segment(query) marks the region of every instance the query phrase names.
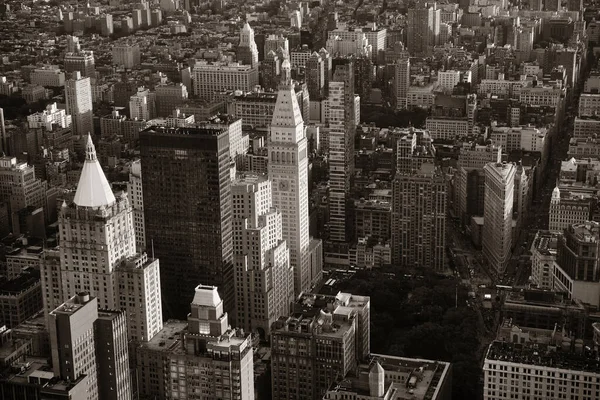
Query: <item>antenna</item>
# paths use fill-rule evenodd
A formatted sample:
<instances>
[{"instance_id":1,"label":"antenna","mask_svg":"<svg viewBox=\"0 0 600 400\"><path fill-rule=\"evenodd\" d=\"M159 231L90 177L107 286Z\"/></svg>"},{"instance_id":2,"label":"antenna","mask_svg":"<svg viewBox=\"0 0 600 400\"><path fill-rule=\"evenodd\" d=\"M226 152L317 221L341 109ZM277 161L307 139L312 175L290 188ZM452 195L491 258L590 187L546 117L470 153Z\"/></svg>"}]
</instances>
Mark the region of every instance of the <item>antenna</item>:
<instances>
[{"instance_id":1,"label":"antenna","mask_svg":"<svg viewBox=\"0 0 600 400\"><path fill-rule=\"evenodd\" d=\"M456 285L455 290L455 308L458 308L458 285Z\"/></svg>"},{"instance_id":2,"label":"antenna","mask_svg":"<svg viewBox=\"0 0 600 400\"><path fill-rule=\"evenodd\" d=\"M152 255L152 259L156 258L155 257L154 254L154 250L153 239L151 239L151 243Z\"/></svg>"}]
</instances>

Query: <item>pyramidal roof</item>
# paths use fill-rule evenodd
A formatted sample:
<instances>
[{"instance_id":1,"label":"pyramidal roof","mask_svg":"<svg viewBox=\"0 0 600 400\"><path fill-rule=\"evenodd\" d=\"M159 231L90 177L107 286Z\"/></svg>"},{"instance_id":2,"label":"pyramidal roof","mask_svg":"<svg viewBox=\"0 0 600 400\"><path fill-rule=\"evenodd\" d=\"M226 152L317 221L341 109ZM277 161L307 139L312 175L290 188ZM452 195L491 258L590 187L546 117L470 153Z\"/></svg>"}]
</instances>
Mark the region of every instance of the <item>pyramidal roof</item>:
<instances>
[{"instance_id":1,"label":"pyramidal roof","mask_svg":"<svg viewBox=\"0 0 600 400\"><path fill-rule=\"evenodd\" d=\"M95 148L90 135L88 135L86 150L86 159L82 170L74 199L74 203L78 206L83 207L87 207L98 208L102 206L107 206L115 202L115 198L110 186L100 165L97 159Z\"/></svg>"},{"instance_id":2,"label":"pyramidal roof","mask_svg":"<svg viewBox=\"0 0 600 400\"><path fill-rule=\"evenodd\" d=\"M303 124L303 120L300 109L293 86L289 80L289 79L280 84L271 124L272 127L296 127Z\"/></svg>"},{"instance_id":3,"label":"pyramidal roof","mask_svg":"<svg viewBox=\"0 0 600 400\"><path fill-rule=\"evenodd\" d=\"M217 307L221 303L221 299L215 286L198 285L195 289L195 292L192 304L197 305L211 307Z\"/></svg>"}]
</instances>

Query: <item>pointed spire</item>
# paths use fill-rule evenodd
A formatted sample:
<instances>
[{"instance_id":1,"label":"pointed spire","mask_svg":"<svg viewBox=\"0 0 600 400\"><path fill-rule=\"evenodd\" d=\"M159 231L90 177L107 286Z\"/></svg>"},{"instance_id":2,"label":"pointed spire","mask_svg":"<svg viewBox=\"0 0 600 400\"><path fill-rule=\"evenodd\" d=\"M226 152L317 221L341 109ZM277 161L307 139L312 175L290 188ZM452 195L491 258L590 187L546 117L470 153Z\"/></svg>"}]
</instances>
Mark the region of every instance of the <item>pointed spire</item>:
<instances>
[{"instance_id":1,"label":"pointed spire","mask_svg":"<svg viewBox=\"0 0 600 400\"><path fill-rule=\"evenodd\" d=\"M291 85L291 65L288 59L284 59L281 66L281 84L284 85Z\"/></svg>"},{"instance_id":2,"label":"pointed spire","mask_svg":"<svg viewBox=\"0 0 600 400\"><path fill-rule=\"evenodd\" d=\"M97 160L97 158L94 144L90 133L88 133L88 135L86 147L86 161L93 161Z\"/></svg>"},{"instance_id":3,"label":"pointed spire","mask_svg":"<svg viewBox=\"0 0 600 400\"><path fill-rule=\"evenodd\" d=\"M91 137L88 133L86 148L86 159L81 174L74 199L74 203L78 206L83 207L99 208L113 204L116 200L110 186L98 161L94 145Z\"/></svg>"}]
</instances>

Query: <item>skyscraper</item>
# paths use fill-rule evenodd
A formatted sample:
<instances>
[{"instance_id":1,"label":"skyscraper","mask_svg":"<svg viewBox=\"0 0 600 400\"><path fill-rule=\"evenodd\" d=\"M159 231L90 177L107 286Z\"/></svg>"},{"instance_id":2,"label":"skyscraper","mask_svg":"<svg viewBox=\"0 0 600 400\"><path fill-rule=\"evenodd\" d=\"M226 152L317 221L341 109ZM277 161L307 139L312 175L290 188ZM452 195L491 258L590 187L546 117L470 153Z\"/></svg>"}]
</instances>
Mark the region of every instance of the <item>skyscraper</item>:
<instances>
[{"instance_id":1,"label":"skyscraper","mask_svg":"<svg viewBox=\"0 0 600 400\"><path fill-rule=\"evenodd\" d=\"M53 372L56 377L73 382L83 377L87 388L87 400L101 399L114 400L130 400L132 396L131 375L130 376L126 317L122 311L98 309L97 299L85 292L81 292L50 312L48 328L50 336Z\"/></svg>"},{"instance_id":2,"label":"skyscraper","mask_svg":"<svg viewBox=\"0 0 600 400\"><path fill-rule=\"evenodd\" d=\"M90 81L90 77L82 77L81 71L76 71L72 73L72 78L65 81L65 95L67 110L67 114L72 115L72 125L73 135L87 135L93 133L92 94Z\"/></svg>"},{"instance_id":3,"label":"skyscraper","mask_svg":"<svg viewBox=\"0 0 600 400\"><path fill-rule=\"evenodd\" d=\"M248 332L257 330L263 340L268 338L272 324L281 316L289 313L294 297L294 280L293 270L289 263L289 253L286 242L282 237L282 221L280 211L272 207L272 191L271 182L265 177L253 175L246 175L237 179L232 185L233 213L233 237L236 303L236 325Z\"/></svg>"},{"instance_id":4,"label":"skyscraper","mask_svg":"<svg viewBox=\"0 0 600 400\"><path fill-rule=\"evenodd\" d=\"M214 398L228 398L234 400L254 400L253 346L250 336L241 329L232 329L229 325L228 315L216 287L199 285L195 288L190 312L187 318L187 323L182 321L168 321L161 333L148 343L144 344L140 347L137 362L137 367L140 378L140 394L145 398L172 399L195 398L199 399Z\"/></svg>"},{"instance_id":5,"label":"skyscraper","mask_svg":"<svg viewBox=\"0 0 600 400\"><path fill-rule=\"evenodd\" d=\"M277 400L289 399L302 400L321 399L331 384L339 377L344 377L357 366L357 361L367 357L369 352L370 298L341 292L334 296L328 296L308 294L301 296L295 304L294 314L290 317L282 316L273 326L271 343L277 343L272 348L272 399Z\"/></svg>"},{"instance_id":6,"label":"skyscraper","mask_svg":"<svg viewBox=\"0 0 600 400\"><path fill-rule=\"evenodd\" d=\"M397 110L402 109L407 109L407 103L408 91L410 84L410 58L404 58L396 61L394 65L394 86L393 84L395 102Z\"/></svg>"},{"instance_id":7,"label":"skyscraper","mask_svg":"<svg viewBox=\"0 0 600 400\"><path fill-rule=\"evenodd\" d=\"M143 204L142 176L141 173L141 164L140 160L136 160L131 163L131 167L129 175L129 180L127 186L127 191L131 206L133 210L133 223L135 232L136 246L136 250L139 254L144 251L146 247L146 243Z\"/></svg>"},{"instance_id":8,"label":"skyscraper","mask_svg":"<svg viewBox=\"0 0 600 400\"><path fill-rule=\"evenodd\" d=\"M67 49L64 60L65 72L70 73L77 71L80 71L83 77L95 77L95 63L94 56L92 51L82 51L77 37L71 36L67 36Z\"/></svg>"},{"instance_id":9,"label":"skyscraper","mask_svg":"<svg viewBox=\"0 0 600 400\"><path fill-rule=\"evenodd\" d=\"M283 231L283 237L286 241L290 250L290 263L294 269L294 288L296 294L309 289L317 277L310 275L308 200L308 165L307 142L305 135L303 121L291 79L290 62L285 60L282 66L282 78L269 134L268 151L268 174L273 186L273 205L282 213Z\"/></svg>"},{"instance_id":10,"label":"skyscraper","mask_svg":"<svg viewBox=\"0 0 600 400\"><path fill-rule=\"evenodd\" d=\"M489 163L484 167L485 179L484 223L482 233L482 242L483 254L489 265L498 273L503 273L510 260L512 240L512 220L514 196L514 185L516 169L515 165L511 163Z\"/></svg>"},{"instance_id":11,"label":"skyscraper","mask_svg":"<svg viewBox=\"0 0 600 400\"><path fill-rule=\"evenodd\" d=\"M419 56L428 55L432 53L433 48L437 43L439 35L439 25L441 21L440 12L434 3L432 7L428 4L416 5L415 8L409 8L407 16L407 48L412 56Z\"/></svg>"},{"instance_id":12,"label":"skyscraper","mask_svg":"<svg viewBox=\"0 0 600 400\"><path fill-rule=\"evenodd\" d=\"M87 400L99 399L96 356L95 352L96 344L94 332L94 324L98 318L98 304L96 298L91 297L86 292L73 297L49 313L49 322L48 327L52 352L52 363L54 375L75 382L80 376L85 375L87 383Z\"/></svg>"},{"instance_id":13,"label":"skyscraper","mask_svg":"<svg viewBox=\"0 0 600 400\"><path fill-rule=\"evenodd\" d=\"M239 45L237 51L237 56L238 62L243 64L252 66L254 68L258 68L258 49L256 43L254 39L254 31L247 22L246 22L240 32L240 40Z\"/></svg>"},{"instance_id":14,"label":"skyscraper","mask_svg":"<svg viewBox=\"0 0 600 400\"><path fill-rule=\"evenodd\" d=\"M113 271L121 261L135 254L135 237L133 229L131 208L126 196L115 197L98 161L91 137L87 137L86 158L72 205L63 204L59 218L59 225L61 261L61 295L53 299L47 298L46 307L48 311L56 307L69 297L81 291L86 291L96 298L101 308L118 309L118 304L115 300L116 278ZM80 245L87 242L87 246Z\"/></svg>"},{"instance_id":15,"label":"skyscraper","mask_svg":"<svg viewBox=\"0 0 600 400\"><path fill-rule=\"evenodd\" d=\"M325 64L319 53L313 52L307 61L305 67L305 72L307 87L308 85L309 96L311 100L319 100L324 96L325 88L324 86L325 82Z\"/></svg>"},{"instance_id":16,"label":"skyscraper","mask_svg":"<svg viewBox=\"0 0 600 400\"><path fill-rule=\"evenodd\" d=\"M143 87L139 87L137 93L130 97L129 106L131 119L135 119L148 121L156 117L156 94Z\"/></svg>"},{"instance_id":17,"label":"skyscraper","mask_svg":"<svg viewBox=\"0 0 600 400\"><path fill-rule=\"evenodd\" d=\"M329 84L329 91L327 103L328 109L326 119L328 135L330 184L329 199L329 223L330 227L329 242L348 243L351 239L351 233L350 224L346 223L348 216L349 208L347 195L350 191L350 180L354 170L354 141L356 126L354 95L354 63L351 58L334 60L335 68L333 77ZM341 253L348 253L345 248Z\"/></svg>"},{"instance_id":18,"label":"skyscraper","mask_svg":"<svg viewBox=\"0 0 600 400\"><path fill-rule=\"evenodd\" d=\"M144 214L147 246L152 246L154 254L161 260L161 282L166 316L185 318L194 288L200 282L219 284L229 307L234 307L232 258L231 207L231 186L229 140L228 129L211 127L179 128L152 127L140 132L141 159L144 199Z\"/></svg>"},{"instance_id":19,"label":"skyscraper","mask_svg":"<svg viewBox=\"0 0 600 400\"><path fill-rule=\"evenodd\" d=\"M393 182L392 227L392 261L397 265L412 267L424 267L439 271L443 271L445 267L445 245L447 200L446 185L443 173L431 162L424 162L411 173L404 173L398 172Z\"/></svg>"}]
</instances>

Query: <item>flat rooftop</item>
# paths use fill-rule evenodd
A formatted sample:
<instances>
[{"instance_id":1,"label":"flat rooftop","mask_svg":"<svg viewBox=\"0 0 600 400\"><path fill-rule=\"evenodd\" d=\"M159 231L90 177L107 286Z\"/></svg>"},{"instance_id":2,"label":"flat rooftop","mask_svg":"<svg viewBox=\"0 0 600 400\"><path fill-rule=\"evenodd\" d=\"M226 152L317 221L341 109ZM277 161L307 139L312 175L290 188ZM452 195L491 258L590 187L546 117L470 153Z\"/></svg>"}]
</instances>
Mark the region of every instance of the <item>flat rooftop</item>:
<instances>
[{"instance_id":1,"label":"flat rooftop","mask_svg":"<svg viewBox=\"0 0 600 400\"><path fill-rule=\"evenodd\" d=\"M577 371L582 371L600 374L600 360L598 352L593 350L589 350L584 347L579 351L564 351L558 346L536 343L518 343L495 341L490 346L486 356L486 360L490 360L561 369L565 369Z\"/></svg>"},{"instance_id":2,"label":"flat rooftop","mask_svg":"<svg viewBox=\"0 0 600 400\"><path fill-rule=\"evenodd\" d=\"M561 235L548 231L539 231L535 237L532 246L534 248L541 254L550 256L552 255L556 255L557 252L558 238Z\"/></svg>"}]
</instances>

